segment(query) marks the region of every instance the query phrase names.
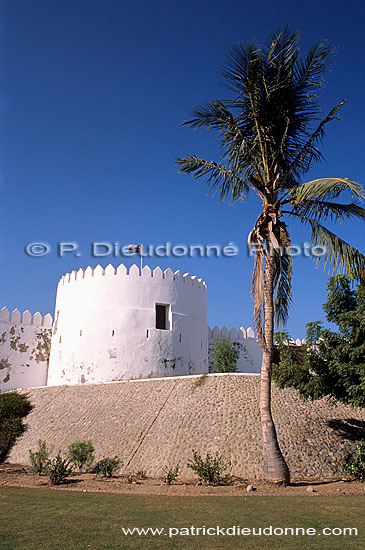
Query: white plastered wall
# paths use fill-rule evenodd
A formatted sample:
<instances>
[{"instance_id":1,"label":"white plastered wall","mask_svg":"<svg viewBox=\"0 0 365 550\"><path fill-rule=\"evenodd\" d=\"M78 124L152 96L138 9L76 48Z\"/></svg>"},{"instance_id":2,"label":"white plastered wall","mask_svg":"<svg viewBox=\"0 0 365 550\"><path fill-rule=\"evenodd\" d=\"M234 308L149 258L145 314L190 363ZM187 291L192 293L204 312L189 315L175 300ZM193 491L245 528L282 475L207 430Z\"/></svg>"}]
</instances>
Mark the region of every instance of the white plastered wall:
<instances>
[{"instance_id":1,"label":"white plastered wall","mask_svg":"<svg viewBox=\"0 0 365 550\"><path fill-rule=\"evenodd\" d=\"M208 372L208 336L206 318L206 285L201 279L167 269L163 272L159 267L152 271L147 265L141 272L136 265L132 266L128 272L123 264L116 269L110 265L105 270L100 266L67 274L58 284L48 380L48 385L96 383L127 379L204 373ZM155 329L155 303L168 305L170 310L170 330Z\"/></svg>"},{"instance_id":2,"label":"white plastered wall","mask_svg":"<svg viewBox=\"0 0 365 550\"><path fill-rule=\"evenodd\" d=\"M9 310L4 306L0 311L0 392L21 388L25 389L33 387L46 385L52 326L52 318L50 313L43 317L38 312L32 316L28 309L22 315L17 308L9 315Z\"/></svg>"},{"instance_id":3,"label":"white plastered wall","mask_svg":"<svg viewBox=\"0 0 365 550\"><path fill-rule=\"evenodd\" d=\"M236 367L238 373L261 373L262 352L261 348L257 341L256 341L253 329L249 326L246 331L242 326L237 331L234 327L229 330L225 327L219 329L216 325L213 329L208 328L209 346L209 362L211 369L213 364L213 356L214 346L217 340L224 338L231 341L236 349L239 351L239 356Z\"/></svg>"}]
</instances>

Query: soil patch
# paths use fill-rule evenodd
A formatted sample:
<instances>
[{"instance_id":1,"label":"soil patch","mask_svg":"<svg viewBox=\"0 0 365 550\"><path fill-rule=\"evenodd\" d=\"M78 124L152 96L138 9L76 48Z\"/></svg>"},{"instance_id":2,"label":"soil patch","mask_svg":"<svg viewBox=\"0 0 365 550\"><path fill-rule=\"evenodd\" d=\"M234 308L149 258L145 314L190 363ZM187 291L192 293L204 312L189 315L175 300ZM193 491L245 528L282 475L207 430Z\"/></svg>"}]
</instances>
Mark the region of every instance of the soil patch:
<instances>
[{"instance_id":1,"label":"soil patch","mask_svg":"<svg viewBox=\"0 0 365 550\"><path fill-rule=\"evenodd\" d=\"M214 487L210 486L199 485L196 480L190 479L178 481L168 486L162 478L147 478L141 473L132 476L124 475L118 475L109 479L105 479L92 473L73 473L64 484L53 488L57 490L130 494L165 495L178 496L205 496L209 495L224 496L310 496L352 495L354 494L365 495L365 484L348 479L330 480L321 479L315 480L294 480L289 487L277 487L261 482L233 477L226 478L224 485ZM15 487L38 488L51 487L48 477L32 474L28 466L18 464L2 463L0 467L0 486ZM253 485L253 491L247 492L247 485Z\"/></svg>"}]
</instances>

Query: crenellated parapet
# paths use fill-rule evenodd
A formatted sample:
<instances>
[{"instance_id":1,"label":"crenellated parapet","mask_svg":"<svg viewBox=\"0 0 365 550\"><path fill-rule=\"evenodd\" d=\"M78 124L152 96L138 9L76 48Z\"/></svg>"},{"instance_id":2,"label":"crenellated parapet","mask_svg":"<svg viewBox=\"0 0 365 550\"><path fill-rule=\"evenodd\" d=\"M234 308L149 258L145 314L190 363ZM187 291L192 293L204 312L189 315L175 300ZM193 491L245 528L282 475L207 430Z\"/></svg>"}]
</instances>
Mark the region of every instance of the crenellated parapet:
<instances>
[{"instance_id":1,"label":"crenellated parapet","mask_svg":"<svg viewBox=\"0 0 365 550\"><path fill-rule=\"evenodd\" d=\"M253 328L249 326L246 330L243 326L238 329L234 327L230 329L224 326L220 328L216 326L212 329L208 326L208 334L209 340L215 340L220 338L224 338L233 341L237 340L241 340L250 338L255 339L255 333ZM302 345L306 344L306 340L298 338L295 340L291 338L288 342L289 345L303 346Z\"/></svg>"},{"instance_id":2,"label":"crenellated parapet","mask_svg":"<svg viewBox=\"0 0 365 550\"><path fill-rule=\"evenodd\" d=\"M148 282L152 279L155 281L164 281L168 282L173 280L185 284L190 284L205 291L206 289L206 284L202 279L188 273L182 273L178 270L174 272L169 268L163 271L159 266L152 270L148 265L141 269L134 263L129 269L122 263L116 268L110 264L104 269L100 264L94 268L89 266L85 269L80 268L78 271L73 271L64 275L60 280L59 285L64 285L68 283L75 283L92 278L99 279L105 276L105 280L112 278L118 278L139 279L141 284Z\"/></svg>"},{"instance_id":3,"label":"crenellated parapet","mask_svg":"<svg viewBox=\"0 0 365 550\"><path fill-rule=\"evenodd\" d=\"M223 338L234 341L236 340L255 339L255 333L252 327L248 327L246 330L244 327L239 327L239 330L234 327L228 329L225 325L221 328L216 326L212 329L208 326L208 334L209 340L214 340L218 339Z\"/></svg>"},{"instance_id":4,"label":"crenellated parapet","mask_svg":"<svg viewBox=\"0 0 365 550\"><path fill-rule=\"evenodd\" d=\"M10 312L6 306L0 310L0 391L46 385L52 330L52 318L50 314L43 316L38 312L32 315L30 311L26 309L22 314L17 308Z\"/></svg>"},{"instance_id":5,"label":"crenellated parapet","mask_svg":"<svg viewBox=\"0 0 365 550\"><path fill-rule=\"evenodd\" d=\"M52 317L48 312L44 317L38 312L32 315L30 311L26 309L22 314L17 308L10 312L7 307L3 307L0 311L0 322L12 324L21 324L21 325L50 328L52 327Z\"/></svg>"}]
</instances>

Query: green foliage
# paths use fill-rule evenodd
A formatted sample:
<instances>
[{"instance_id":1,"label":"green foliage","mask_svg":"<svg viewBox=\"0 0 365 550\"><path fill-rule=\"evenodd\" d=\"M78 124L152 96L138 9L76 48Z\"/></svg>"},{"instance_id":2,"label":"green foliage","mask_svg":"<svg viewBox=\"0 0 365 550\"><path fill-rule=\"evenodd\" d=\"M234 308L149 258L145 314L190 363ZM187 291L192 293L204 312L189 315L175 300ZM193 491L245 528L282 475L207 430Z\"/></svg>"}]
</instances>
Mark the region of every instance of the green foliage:
<instances>
[{"instance_id":1,"label":"green foliage","mask_svg":"<svg viewBox=\"0 0 365 550\"><path fill-rule=\"evenodd\" d=\"M348 278L342 275L338 275L330 278L327 284L328 296L327 302L323 305L323 309L325 312L327 321L337 323L341 321L341 315L355 309L357 304L355 293L351 288L350 283Z\"/></svg>"},{"instance_id":2,"label":"green foliage","mask_svg":"<svg viewBox=\"0 0 365 550\"><path fill-rule=\"evenodd\" d=\"M226 468L227 466L222 457L218 454L212 455L208 453L204 459L201 456L197 451L193 450L193 459L189 459L186 465L196 473L201 483L205 485L219 485L222 481L222 473Z\"/></svg>"},{"instance_id":3,"label":"green foliage","mask_svg":"<svg viewBox=\"0 0 365 550\"><path fill-rule=\"evenodd\" d=\"M28 415L31 410L32 410L32 406L28 399L26 395L18 393L14 391L15 392L8 392L0 394L0 421L5 418L23 418Z\"/></svg>"},{"instance_id":4,"label":"green foliage","mask_svg":"<svg viewBox=\"0 0 365 550\"><path fill-rule=\"evenodd\" d=\"M3 420L0 424L0 461L4 460L14 443L17 437L19 437L24 432L24 427L21 418L9 418Z\"/></svg>"},{"instance_id":5,"label":"green foliage","mask_svg":"<svg viewBox=\"0 0 365 550\"><path fill-rule=\"evenodd\" d=\"M111 478L117 470L119 466L119 460L116 456L115 458L105 458L98 462L96 465L94 470L96 474L100 474L104 477L106 477Z\"/></svg>"},{"instance_id":6,"label":"green foliage","mask_svg":"<svg viewBox=\"0 0 365 550\"><path fill-rule=\"evenodd\" d=\"M177 479L179 474L180 467L179 463L173 467L166 467L164 471L165 475L165 482L167 485L171 485L171 483Z\"/></svg>"},{"instance_id":7,"label":"green foliage","mask_svg":"<svg viewBox=\"0 0 365 550\"><path fill-rule=\"evenodd\" d=\"M80 473L84 467L89 465L93 462L94 458L94 447L91 441L89 440L87 441L77 441L71 444L68 448L68 456L72 464L78 468Z\"/></svg>"},{"instance_id":8,"label":"green foliage","mask_svg":"<svg viewBox=\"0 0 365 550\"><path fill-rule=\"evenodd\" d=\"M362 282L355 292L351 291L349 282L345 277L336 276L329 279L328 284L328 301L322 306L327 315L327 319L336 323L338 327L338 332L323 328L322 322L315 321L307 324L306 339L306 344L300 348L296 346L289 346L284 342L289 338L287 333L282 332L275 335L280 355L280 363L273 366L273 378L279 387L291 387L297 389L304 399L319 399L327 396L355 407L365 407L365 286Z\"/></svg>"},{"instance_id":9,"label":"green foliage","mask_svg":"<svg viewBox=\"0 0 365 550\"><path fill-rule=\"evenodd\" d=\"M52 460L48 462L48 468L47 468L50 479L52 485L59 485L64 482L67 477L72 473L72 468L70 464L70 458L63 458L59 452L56 457Z\"/></svg>"},{"instance_id":10,"label":"green foliage","mask_svg":"<svg viewBox=\"0 0 365 550\"><path fill-rule=\"evenodd\" d=\"M24 425L22 419L31 411L32 407L26 395L20 394L16 392L9 392L0 394L0 462L5 459L16 439L18 437L24 432Z\"/></svg>"},{"instance_id":11,"label":"green foliage","mask_svg":"<svg viewBox=\"0 0 365 550\"><path fill-rule=\"evenodd\" d=\"M344 464L343 467L348 474L355 477L357 479L362 483L365 483L365 439L362 439L357 445L357 456L348 455Z\"/></svg>"},{"instance_id":12,"label":"green foliage","mask_svg":"<svg viewBox=\"0 0 365 550\"><path fill-rule=\"evenodd\" d=\"M236 372L236 367L237 361L239 357L239 351L234 347L233 343L226 339L222 338L217 340L214 346L213 359L213 372L217 373L221 373Z\"/></svg>"},{"instance_id":13,"label":"green foliage","mask_svg":"<svg viewBox=\"0 0 365 550\"><path fill-rule=\"evenodd\" d=\"M31 464L31 468L32 472L39 475L46 474L48 470L49 458L49 452L47 448L46 442L40 439L38 442L38 451L33 452L29 449L29 459Z\"/></svg>"}]
</instances>

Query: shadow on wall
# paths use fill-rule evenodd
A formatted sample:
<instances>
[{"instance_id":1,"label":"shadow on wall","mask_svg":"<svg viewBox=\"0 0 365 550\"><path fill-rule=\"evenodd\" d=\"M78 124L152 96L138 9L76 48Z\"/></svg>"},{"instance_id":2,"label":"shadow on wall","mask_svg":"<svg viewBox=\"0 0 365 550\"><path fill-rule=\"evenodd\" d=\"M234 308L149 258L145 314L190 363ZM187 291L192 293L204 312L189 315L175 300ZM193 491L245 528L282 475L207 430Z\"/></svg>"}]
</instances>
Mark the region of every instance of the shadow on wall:
<instances>
[{"instance_id":1,"label":"shadow on wall","mask_svg":"<svg viewBox=\"0 0 365 550\"><path fill-rule=\"evenodd\" d=\"M327 425L335 431L345 439L352 441L358 441L365 438L365 421L360 420L352 418L347 418L343 420L339 419L335 419L327 421Z\"/></svg>"}]
</instances>

